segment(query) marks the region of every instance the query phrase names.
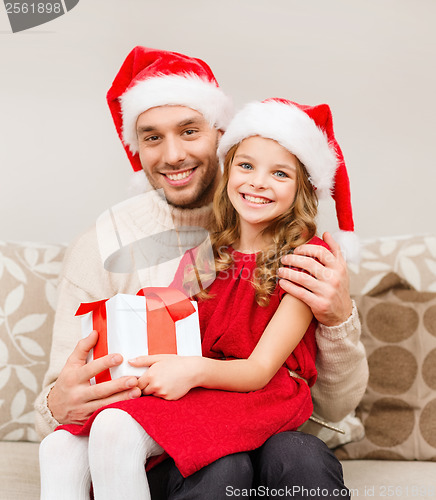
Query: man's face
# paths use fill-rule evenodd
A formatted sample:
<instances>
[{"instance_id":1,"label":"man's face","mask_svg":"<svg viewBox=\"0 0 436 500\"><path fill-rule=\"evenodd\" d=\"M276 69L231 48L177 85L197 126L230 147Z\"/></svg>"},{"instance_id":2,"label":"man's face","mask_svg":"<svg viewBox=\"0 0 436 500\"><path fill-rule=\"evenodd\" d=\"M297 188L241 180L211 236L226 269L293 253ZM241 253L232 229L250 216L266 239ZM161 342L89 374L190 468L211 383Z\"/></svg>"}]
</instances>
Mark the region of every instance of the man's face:
<instances>
[{"instance_id":1,"label":"man's face","mask_svg":"<svg viewBox=\"0 0 436 500\"><path fill-rule=\"evenodd\" d=\"M139 116L136 124L141 164L150 183L155 189L163 188L168 203L178 207L191 208L203 206L211 201L221 176L216 153L218 139L220 132L208 124L203 115L193 109L182 106L161 106L147 110Z\"/></svg>"}]
</instances>

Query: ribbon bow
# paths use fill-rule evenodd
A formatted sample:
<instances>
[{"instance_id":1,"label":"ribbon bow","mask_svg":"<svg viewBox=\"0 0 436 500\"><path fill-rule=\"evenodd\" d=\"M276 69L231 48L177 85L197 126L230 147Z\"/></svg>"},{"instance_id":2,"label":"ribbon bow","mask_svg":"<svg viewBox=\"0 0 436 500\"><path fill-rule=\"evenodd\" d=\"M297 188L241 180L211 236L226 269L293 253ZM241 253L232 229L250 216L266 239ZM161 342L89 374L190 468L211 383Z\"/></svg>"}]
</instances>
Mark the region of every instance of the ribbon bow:
<instances>
[{"instance_id":1,"label":"ribbon bow","mask_svg":"<svg viewBox=\"0 0 436 500\"><path fill-rule=\"evenodd\" d=\"M187 317L195 312L195 308L185 294L177 289L165 287L147 287L140 290L136 295L145 297L147 318L147 336L148 354L177 354L177 344L175 322ZM92 312L93 329L98 331L99 338L94 348L94 360L108 354L107 326L107 319L106 302L110 299L104 299L98 301L81 304L74 315L78 316ZM97 383L111 380L110 372L108 368L95 377Z\"/></svg>"}]
</instances>

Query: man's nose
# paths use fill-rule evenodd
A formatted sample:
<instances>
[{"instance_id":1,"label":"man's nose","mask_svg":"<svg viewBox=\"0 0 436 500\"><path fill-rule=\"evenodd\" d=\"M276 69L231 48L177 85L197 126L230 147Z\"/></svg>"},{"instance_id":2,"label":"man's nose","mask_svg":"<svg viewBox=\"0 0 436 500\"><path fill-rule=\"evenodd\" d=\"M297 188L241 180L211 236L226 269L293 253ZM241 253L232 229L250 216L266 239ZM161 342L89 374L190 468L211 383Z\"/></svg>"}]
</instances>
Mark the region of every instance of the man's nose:
<instances>
[{"instance_id":1,"label":"man's nose","mask_svg":"<svg viewBox=\"0 0 436 500\"><path fill-rule=\"evenodd\" d=\"M166 164L173 165L178 165L186 159L187 155L185 148L184 142L180 138L176 137L167 137L165 141L164 157L163 159Z\"/></svg>"}]
</instances>

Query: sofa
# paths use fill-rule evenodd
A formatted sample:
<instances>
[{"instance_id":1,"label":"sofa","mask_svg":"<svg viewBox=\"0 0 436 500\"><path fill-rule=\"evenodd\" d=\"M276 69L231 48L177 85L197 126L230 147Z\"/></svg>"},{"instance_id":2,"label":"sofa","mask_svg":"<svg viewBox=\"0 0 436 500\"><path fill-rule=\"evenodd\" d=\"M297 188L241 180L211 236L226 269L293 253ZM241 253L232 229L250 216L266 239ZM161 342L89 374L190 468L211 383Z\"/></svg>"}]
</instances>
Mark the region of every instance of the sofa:
<instances>
[{"instance_id":1,"label":"sofa","mask_svg":"<svg viewBox=\"0 0 436 500\"><path fill-rule=\"evenodd\" d=\"M339 437L325 436L343 464L346 485L350 488L353 497L436 498L436 235L424 235L381 239L363 242L361 264L350 266L350 290L357 303L362 322L362 339L366 347L370 371L368 388L355 414L338 424L347 432ZM58 278L65 250L65 245L18 242L0 242L0 500L39 499L38 439L33 426L33 400L40 391L44 374L48 364ZM309 497L322 497L322 492L311 491L304 493Z\"/></svg>"}]
</instances>

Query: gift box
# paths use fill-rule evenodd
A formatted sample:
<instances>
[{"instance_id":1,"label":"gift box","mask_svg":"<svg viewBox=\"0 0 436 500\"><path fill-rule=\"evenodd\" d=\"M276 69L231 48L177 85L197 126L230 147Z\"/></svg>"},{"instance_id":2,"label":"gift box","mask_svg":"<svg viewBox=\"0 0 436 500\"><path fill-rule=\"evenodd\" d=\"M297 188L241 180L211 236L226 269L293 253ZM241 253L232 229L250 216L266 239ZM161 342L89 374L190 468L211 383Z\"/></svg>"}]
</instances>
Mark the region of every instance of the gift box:
<instances>
[{"instance_id":1,"label":"gift box","mask_svg":"<svg viewBox=\"0 0 436 500\"><path fill-rule=\"evenodd\" d=\"M169 354L201 356L201 342L197 303L189 300L180 290L164 287L149 287L139 291L137 295L118 294L111 298L89 303L80 304L75 316L82 316L82 337L88 336L92 330L97 330L99 334L98 342L89 354L88 361L113 353L120 353L123 357L123 363L100 373L90 383L98 383L118 378L127 375L141 376L147 368L132 367L127 361L140 355L155 354Z\"/></svg>"}]
</instances>

